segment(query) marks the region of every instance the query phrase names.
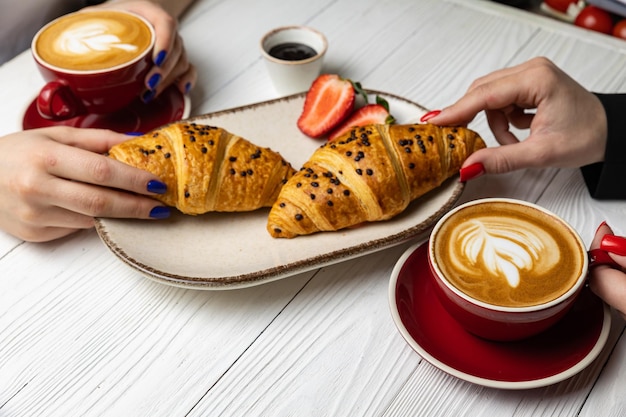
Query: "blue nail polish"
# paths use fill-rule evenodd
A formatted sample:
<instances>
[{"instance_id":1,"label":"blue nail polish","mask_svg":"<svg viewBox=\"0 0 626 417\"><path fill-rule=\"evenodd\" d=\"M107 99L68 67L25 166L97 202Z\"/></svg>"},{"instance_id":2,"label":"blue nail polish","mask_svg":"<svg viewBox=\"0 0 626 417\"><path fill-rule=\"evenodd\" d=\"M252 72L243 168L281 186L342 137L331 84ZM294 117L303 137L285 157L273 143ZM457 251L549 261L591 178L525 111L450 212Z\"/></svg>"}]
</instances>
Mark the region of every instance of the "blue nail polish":
<instances>
[{"instance_id":1,"label":"blue nail polish","mask_svg":"<svg viewBox=\"0 0 626 417\"><path fill-rule=\"evenodd\" d=\"M144 92L141 98L144 103L148 103L154 99L156 93L152 90L148 90Z\"/></svg>"},{"instance_id":2,"label":"blue nail polish","mask_svg":"<svg viewBox=\"0 0 626 417\"><path fill-rule=\"evenodd\" d=\"M167 187L166 184L160 181L154 180L150 180L147 184L147 191L152 193L159 194L163 194L167 191Z\"/></svg>"},{"instance_id":3,"label":"blue nail polish","mask_svg":"<svg viewBox=\"0 0 626 417\"><path fill-rule=\"evenodd\" d=\"M134 131L132 132L126 132L125 135L130 136L141 136L145 133L142 132Z\"/></svg>"},{"instance_id":4,"label":"blue nail polish","mask_svg":"<svg viewBox=\"0 0 626 417\"><path fill-rule=\"evenodd\" d=\"M157 54L157 55L154 61L154 62L157 67L160 67L163 63L164 62L167 55L167 53L164 49Z\"/></svg>"},{"instance_id":5,"label":"blue nail polish","mask_svg":"<svg viewBox=\"0 0 626 417\"><path fill-rule=\"evenodd\" d=\"M171 213L171 211L169 207L163 206L155 206L150 212L149 217L155 219L164 219L169 217Z\"/></svg>"},{"instance_id":6,"label":"blue nail polish","mask_svg":"<svg viewBox=\"0 0 626 417\"><path fill-rule=\"evenodd\" d=\"M189 82L188 81L185 85L185 94L188 94L191 89L191 83Z\"/></svg>"},{"instance_id":7,"label":"blue nail polish","mask_svg":"<svg viewBox=\"0 0 626 417\"><path fill-rule=\"evenodd\" d=\"M154 73L150 78L147 83L150 90L154 90L160 81L161 79L161 74L157 73Z\"/></svg>"}]
</instances>

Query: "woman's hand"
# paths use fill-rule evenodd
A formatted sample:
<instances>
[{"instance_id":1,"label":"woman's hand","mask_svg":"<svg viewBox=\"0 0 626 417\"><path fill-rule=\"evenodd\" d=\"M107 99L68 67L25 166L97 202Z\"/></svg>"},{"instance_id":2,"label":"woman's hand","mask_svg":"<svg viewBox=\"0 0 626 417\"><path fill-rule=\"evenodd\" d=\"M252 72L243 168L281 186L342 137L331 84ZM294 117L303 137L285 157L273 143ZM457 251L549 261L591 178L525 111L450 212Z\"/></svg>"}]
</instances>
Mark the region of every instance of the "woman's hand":
<instances>
[{"instance_id":1,"label":"woman's hand","mask_svg":"<svg viewBox=\"0 0 626 417\"><path fill-rule=\"evenodd\" d=\"M91 8L121 9L135 13L144 17L153 25L156 33L156 41L153 54L154 67L147 74L145 83L146 89L142 96L143 102L148 102L161 93L164 89L173 84L184 94L188 93L197 80L196 68L189 62L181 37L177 31L178 27L177 18L191 2L190 0L163 0L159 2L144 0L112 0ZM169 6L167 11L163 6Z\"/></svg>"},{"instance_id":2,"label":"woman's hand","mask_svg":"<svg viewBox=\"0 0 626 417\"><path fill-rule=\"evenodd\" d=\"M592 268L590 272L590 286L593 292L603 299L606 303L618 310L623 318L626 319L626 272L626 238L614 235L610 227L606 223L602 223L596 232L590 249L601 249L607 252L617 265L621 265L621 270L614 267L604 265L600 265Z\"/></svg>"},{"instance_id":3,"label":"woman's hand","mask_svg":"<svg viewBox=\"0 0 626 417\"><path fill-rule=\"evenodd\" d=\"M0 228L21 239L29 241L46 241L62 237L80 229L91 228L94 224L94 217L142 218L163 218L169 215L170 209L146 196L165 192L165 185L151 173L134 168L102 155L115 144L128 139L128 136L106 130L63 127L52 127L15 133L0 138L0 224Z\"/></svg>"},{"instance_id":4,"label":"woman's hand","mask_svg":"<svg viewBox=\"0 0 626 417\"><path fill-rule=\"evenodd\" d=\"M483 149L470 156L465 162L462 170L468 168L474 175L485 173L503 173L528 167L577 167L602 161L606 147L607 123L604 109L598 98L576 82L546 58L536 58L520 65L496 71L474 81L465 95L454 104L446 108L437 115L427 118L428 122L439 125L466 125L481 111L485 111L489 125L497 140L502 146ZM530 129L529 136L521 142L509 129L510 125L523 129Z\"/></svg>"}]
</instances>

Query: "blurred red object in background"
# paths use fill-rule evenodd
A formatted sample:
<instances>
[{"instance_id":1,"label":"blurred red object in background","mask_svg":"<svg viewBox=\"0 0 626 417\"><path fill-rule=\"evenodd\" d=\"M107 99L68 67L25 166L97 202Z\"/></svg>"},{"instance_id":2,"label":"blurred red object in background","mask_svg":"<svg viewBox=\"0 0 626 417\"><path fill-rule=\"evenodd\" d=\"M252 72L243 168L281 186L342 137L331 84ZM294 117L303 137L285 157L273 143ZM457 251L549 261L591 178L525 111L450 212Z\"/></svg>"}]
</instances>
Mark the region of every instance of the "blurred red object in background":
<instances>
[{"instance_id":1,"label":"blurred red object in background","mask_svg":"<svg viewBox=\"0 0 626 417\"><path fill-rule=\"evenodd\" d=\"M613 29L613 18L610 13L605 10L595 6L588 6L583 9L580 12L577 16L574 22L575 25L591 30L607 34L611 34Z\"/></svg>"},{"instance_id":2,"label":"blurred red object in background","mask_svg":"<svg viewBox=\"0 0 626 417\"><path fill-rule=\"evenodd\" d=\"M553 9L562 13L567 13L568 8L571 4L576 3L577 0L545 0L544 3Z\"/></svg>"}]
</instances>

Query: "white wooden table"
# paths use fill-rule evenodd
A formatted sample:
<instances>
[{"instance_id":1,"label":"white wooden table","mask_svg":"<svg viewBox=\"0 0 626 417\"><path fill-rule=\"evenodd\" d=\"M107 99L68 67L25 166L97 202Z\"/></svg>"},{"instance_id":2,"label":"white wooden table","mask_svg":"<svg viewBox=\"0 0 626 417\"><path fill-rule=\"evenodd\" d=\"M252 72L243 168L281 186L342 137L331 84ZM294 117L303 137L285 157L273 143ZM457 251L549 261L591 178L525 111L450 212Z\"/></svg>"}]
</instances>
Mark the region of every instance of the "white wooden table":
<instances>
[{"instance_id":1,"label":"white wooden table","mask_svg":"<svg viewBox=\"0 0 626 417\"><path fill-rule=\"evenodd\" d=\"M615 314L609 341L599 358L583 372L558 384L531 390L499 390L476 385L451 377L420 358L399 335L388 311L387 288L392 267L411 242L363 257L252 288L230 291L203 291L175 288L146 279L112 256L92 229L52 243L28 244L0 232L0 416L382 416L626 416L626 345L623 322ZM626 43L530 13L479 0L324 0L296 1L270 0L199 0L180 23L187 50L200 72L198 86L192 93L192 116L276 98L259 51L259 39L268 29L288 24L306 24L325 32L330 44L324 70L360 81L367 88L394 93L432 109L442 108L460 96L472 80L490 71L541 55L551 58L589 89L600 92L626 92ZM626 202L600 202L590 198L578 170L547 169L484 177L469 183L460 201L491 196L513 197L539 203L570 221L588 244L597 225L605 219L619 234L626 234ZM43 83L27 52L0 68L0 135L19 129L23 111ZM492 146L495 142L482 114L472 124Z\"/></svg>"}]
</instances>

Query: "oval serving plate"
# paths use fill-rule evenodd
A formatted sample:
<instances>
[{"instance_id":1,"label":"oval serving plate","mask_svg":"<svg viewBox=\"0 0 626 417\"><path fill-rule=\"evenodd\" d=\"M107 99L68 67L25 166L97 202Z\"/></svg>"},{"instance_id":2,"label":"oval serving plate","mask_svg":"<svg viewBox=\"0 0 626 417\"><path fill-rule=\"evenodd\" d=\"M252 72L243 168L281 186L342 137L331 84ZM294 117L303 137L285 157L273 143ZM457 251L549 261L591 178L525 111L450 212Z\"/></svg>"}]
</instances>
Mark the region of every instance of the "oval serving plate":
<instances>
[{"instance_id":1,"label":"oval serving plate","mask_svg":"<svg viewBox=\"0 0 626 417\"><path fill-rule=\"evenodd\" d=\"M403 213L388 221L371 223L364 226L335 232L320 233L289 239L273 239L265 229L269 208L246 213L209 213L199 216L187 216L176 212L167 220L154 221L101 218L96 220L96 229L103 242L119 259L146 276L159 282L180 287L202 289L232 289L253 286L377 251L406 241L424 233L447 211L458 201L464 187L457 176L449 179L438 188L411 203ZM296 122L302 109L305 93L191 118L192 122L222 127L257 144L277 151L297 169L323 142L305 136L298 130ZM424 107L405 99L388 93L368 90L370 96L380 95L389 102L391 112L399 123L414 123L427 111Z\"/></svg>"}]
</instances>

